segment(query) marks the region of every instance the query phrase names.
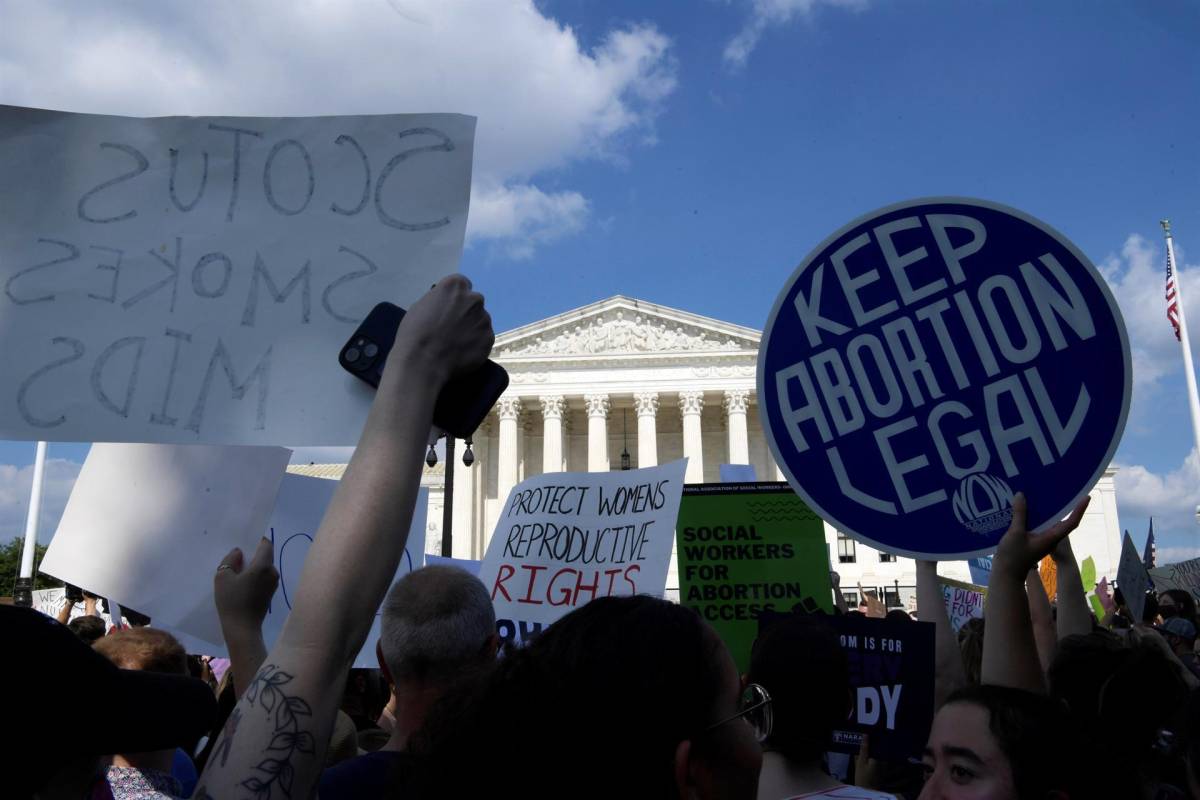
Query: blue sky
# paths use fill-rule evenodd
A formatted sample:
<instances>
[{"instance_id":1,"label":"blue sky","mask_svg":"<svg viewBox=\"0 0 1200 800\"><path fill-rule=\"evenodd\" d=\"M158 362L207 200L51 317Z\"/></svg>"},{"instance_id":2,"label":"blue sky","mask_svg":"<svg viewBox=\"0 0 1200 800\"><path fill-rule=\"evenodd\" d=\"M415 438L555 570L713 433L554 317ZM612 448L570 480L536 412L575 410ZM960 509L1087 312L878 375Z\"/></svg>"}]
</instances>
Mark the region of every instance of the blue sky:
<instances>
[{"instance_id":1,"label":"blue sky","mask_svg":"<svg viewBox=\"0 0 1200 800\"><path fill-rule=\"evenodd\" d=\"M236 18L240 38L218 2L201 11L142 2L73 12L0 0L0 45L12 60L0 68L0 102L112 113L345 113L351 111L455 110L480 115L475 192L463 269L485 293L499 331L619 293L759 328L783 282L809 249L851 218L906 197L949 194L980 197L1022 208L1067 234L1106 274L1126 315L1137 364L1134 407L1117 460L1121 522L1140 544L1152 512L1164 556L1200 556L1200 530L1191 512L1200 501L1200 465L1192 451L1182 368L1161 300L1164 255L1158 219L1173 219L1194 332L1200 327L1200 270L1190 268L1189 252L1200 254L1200 149L1195 145L1200 87L1200 8L1190 2L1057 4L812 0L490 3L372 0L317 9L271 1L272 13ZM19 489L34 449L30 442L0 444L0 535L23 515ZM360 26L383 27L422 58L366 49L347 57ZM57 53L45 43L68 24L89 24L89 42ZM86 447L55 444L63 487ZM336 72L343 58L354 63L353 81ZM142 44L133 52L121 44L134 34ZM287 69L253 69L266 59Z\"/></svg>"}]
</instances>

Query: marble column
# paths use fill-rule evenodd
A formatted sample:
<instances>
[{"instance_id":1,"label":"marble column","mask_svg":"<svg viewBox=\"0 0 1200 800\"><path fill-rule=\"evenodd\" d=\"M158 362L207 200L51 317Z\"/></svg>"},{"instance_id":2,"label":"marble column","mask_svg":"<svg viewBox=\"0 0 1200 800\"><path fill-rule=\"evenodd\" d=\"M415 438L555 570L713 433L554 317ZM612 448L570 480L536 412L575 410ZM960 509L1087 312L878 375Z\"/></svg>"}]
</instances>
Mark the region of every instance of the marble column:
<instances>
[{"instance_id":1,"label":"marble column","mask_svg":"<svg viewBox=\"0 0 1200 800\"><path fill-rule=\"evenodd\" d=\"M748 389L725 390L723 406L726 413L728 440L728 456L730 464L750 464L747 424L747 407L750 393Z\"/></svg>"},{"instance_id":2,"label":"marble column","mask_svg":"<svg viewBox=\"0 0 1200 800\"><path fill-rule=\"evenodd\" d=\"M679 394L679 406L682 418L684 456L688 459L685 477L685 483L702 483L704 479L703 450L701 416L704 403L703 391L686 391Z\"/></svg>"},{"instance_id":3,"label":"marble column","mask_svg":"<svg viewBox=\"0 0 1200 800\"><path fill-rule=\"evenodd\" d=\"M563 416L566 406L564 397L560 395L544 396L539 398L543 416L543 473L559 472L563 470Z\"/></svg>"},{"instance_id":4,"label":"marble column","mask_svg":"<svg viewBox=\"0 0 1200 800\"><path fill-rule=\"evenodd\" d=\"M607 394L589 394L584 397L588 420L588 472L600 472L609 471L610 467L607 436L607 417L610 407L610 400Z\"/></svg>"},{"instance_id":5,"label":"marble column","mask_svg":"<svg viewBox=\"0 0 1200 800\"><path fill-rule=\"evenodd\" d=\"M497 497L501 505L507 502L510 491L518 483L518 422L521 411L521 399L513 397L501 397L496 404L497 415L499 420L498 447L498 486Z\"/></svg>"},{"instance_id":6,"label":"marble column","mask_svg":"<svg viewBox=\"0 0 1200 800\"><path fill-rule=\"evenodd\" d=\"M635 394L634 399L637 418L638 433L637 446L637 463L639 468L658 465L656 422L656 416L659 404L658 394L654 392L643 392Z\"/></svg>"}]
</instances>

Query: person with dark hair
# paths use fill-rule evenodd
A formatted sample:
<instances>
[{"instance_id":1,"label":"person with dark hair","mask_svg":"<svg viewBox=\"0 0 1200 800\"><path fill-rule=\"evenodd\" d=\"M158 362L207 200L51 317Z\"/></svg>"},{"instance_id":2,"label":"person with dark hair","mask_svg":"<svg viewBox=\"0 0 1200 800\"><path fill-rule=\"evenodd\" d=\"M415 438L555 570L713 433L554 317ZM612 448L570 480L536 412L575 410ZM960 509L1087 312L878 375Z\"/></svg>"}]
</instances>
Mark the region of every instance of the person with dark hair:
<instances>
[{"instance_id":1,"label":"person with dark hair","mask_svg":"<svg viewBox=\"0 0 1200 800\"><path fill-rule=\"evenodd\" d=\"M966 800L971 797L992 800L1041 800L1083 796L1070 794L1077 788L1077 762L1070 725L1064 708L1052 699L1027 691L1001 686L985 685L967 687L952 694L936 716L923 759L927 780L918 800Z\"/></svg>"},{"instance_id":2,"label":"person with dark hair","mask_svg":"<svg viewBox=\"0 0 1200 800\"><path fill-rule=\"evenodd\" d=\"M1197 633L1196 627L1191 620L1181 615L1165 619L1158 629L1174 654L1184 666L1188 668L1195 676L1200 677L1200 663L1198 663L1195 648Z\"/></svg>"},{"instance_id":3,"label":"person with dark hair","mask_svg":"<svg viewBox=\"0 0 1200 800\"><path fill-rule=\"evenodd\" d=\"M746 680L764 687L772 700L772 732L763 743L763 761L758 790L759 800L778 800L799 795L808 798L856 798L884 800L895 796L843 784L828 773L823 762L835 728L846 720L852 706L848 658L834 631L818 617L795 615L773 622L754 642Z\"/></svg>"},{"instance_id":4,"label":"person with dark hair","mask_svg":"<svg viewBox=\"0 0 1200 800\"><path fill-rule=\"evenodd\" d=\"M86 615L75 618L68 623L67 627L83 641L90 646L105 635L106 626L102 618L92 615Z\"/></svg>"},{"instance_id":5,"label":"person with dark hair","mask_svg":"<svg viewBox=\"0 0 1200 800\"><path fill-rule=\"evenodd\" d=\"M1159 614L1164 621L1177 617L1192 622L1194 626L1200 622L1197 618L1197 609L1196 600L1189 591L1178 589L1168 589L1158 594Z\"/></svg>"},{"instance_id":6,"label":"person with dark hair","mask_svg":"<svg viewBox=\"0 0 1200 800\"><path fill-rule=\"evenodd\" d=\"M497 775L513 776L507 792L525 798L725 798L750 800L755 797L762 757L759 741L771 735L772 700L762 687L752 684L743 688L731 655L719 637L695 612L667 601L647 596L597 598L569 613L527 645L509 650L493 669L444 698L409 747L420 763L403 789L420 797L481 797L494 795Z\"/></svg>"}]
</instances>

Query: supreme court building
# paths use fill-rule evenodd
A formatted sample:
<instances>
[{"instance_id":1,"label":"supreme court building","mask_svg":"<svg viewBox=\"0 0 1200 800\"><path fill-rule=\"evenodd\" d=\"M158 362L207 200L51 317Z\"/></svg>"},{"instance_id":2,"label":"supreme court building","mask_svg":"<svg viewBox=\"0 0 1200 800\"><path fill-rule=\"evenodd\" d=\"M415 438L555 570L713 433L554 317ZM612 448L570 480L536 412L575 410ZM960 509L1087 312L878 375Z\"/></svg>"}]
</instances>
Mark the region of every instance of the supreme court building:
<instances>
[{"instance_id":1,"label":"supreme court building","mask_svg":"<svg viewBox=\"0 0 1200 800\"><path fill-rule=\"evenodd\" d=\"M687 456L687 483L718 482L720 464L750 464L760 480L784 480L767 446L760 418L755 385L760 331L627 297L617 296L499 334L491 357L507 369L512 383L473 438L474 465L462 466L463 441L456 442L452 526L454 558L481 559L510 488L526 478L546 472L620 470L624 452L632 468L655 465ZM915 585L915 564L842 536L827 523L825 533L833 567L840 573L842 589L852 603L857 601L857 584L880 591L889 606L910 605ZM1108 469L1092 492L1092 504L1072 541L1077 557L1094 556L1099 576L1115 577L1121 546L1112 468ZM445 463L426 470L423 482L430 490L426 553L440 553ZM339 477L341 464L291 468L297 473ZM968 580L966 562L950 562L941 566L942 575ZM673 567L667 589L679 586Z\"/></svg>"}]
</instances>

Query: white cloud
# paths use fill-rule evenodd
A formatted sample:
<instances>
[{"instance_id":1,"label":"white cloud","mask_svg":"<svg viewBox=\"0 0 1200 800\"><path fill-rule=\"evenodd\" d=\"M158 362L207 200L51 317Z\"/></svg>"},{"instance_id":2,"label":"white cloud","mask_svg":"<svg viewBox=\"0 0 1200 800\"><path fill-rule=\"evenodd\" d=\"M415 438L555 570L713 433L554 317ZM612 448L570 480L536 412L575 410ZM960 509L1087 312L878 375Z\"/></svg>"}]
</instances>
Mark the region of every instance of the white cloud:
<instances>
[{"instance_id":1,"label":"white cloud","mask_svg":"<svg viewBox=\"0 0 1200 800\"><path fill-rule=\"evenodd\" d=\"M24 535L25 524L32 486L33 464L18 468L12 465L0 465L0 541L5 542ZM47 458L45 466L41 511L39 517L38 536L39 542L48 542L57 526L82 465L77 462L61 459Z\"/></svg>"},{"instance_id":2,"label":"white cloud","mask_svg":"<svg viewBox=\"0 0 1200 800\"><path fill-rule=\"evenodd\" d=\"M867 7L869 0L751 0L750 17L742 28L727 45L724 51L724 58L727 64L735 68L743 66L768 27L785 25L798 16L809 17L819 5L824 5L860 11Z\"/></svg>"},{"instance_id":3,"label":"white cloud","mask_svg":"<svg viewBox=\"0 0 1200 800\"><path fill-rule=\"evenodd\" d=\"M1131 234L1126 240L1119 254L1111 254L1098 265L1118 303L1129 334L1134 374L1134 401L1129 423L1136 433L1140 425L1151 425L1154 432L1161 430L1161 416L1156 398L1162 380L1169 376L1183 376L1180 348L1166 316L1165 287L1165 248L1151 243L1138 234ZM1186 265L1178 246L1176 252L1179 277L1185 290L1184 311L1189 320L1200 321L1200 268ZM1194 354L1200 355L1200 325L1193 321L1190 337Z\"/></svg>"},{"instance_id":4,"label":"white cloud","mask_svg":"<svg viewBox=\"0 0 1200 800\"><path fill-rule=\"evenodd\" d=\"M1144 466L1116 464L1118 468L1115 478L1119 510L1124 526L1130 530L1136 543L1141 544L1146 536L1140 529L1141 521L1154 517L1158 555L1156 563L1167 564L1200 556L1200 546L1167 544L1163 542L1195 541L1198 529L1195 511L1200 502L1200 461L1194 448L1181 466L1164 474L1157 474Z\"/></svg>"},{"instance_id":5,"label":"white cloud","mask_svg":"<svg viewBox=\"0 0 1200 800\"><path fill-rule=\"evenodd\" d=\"M502 240L508 255L516 261L531 257L537 245L563 238L581 229L586 222L589 210L588 202L584 196L574 191L547 193L532 185L505 186L501 185L481 186L477 183L473 192L469 233L478 238L493 238Z\"/></svg>"},{"instance_id":6,"label":"white cloud","mask_svg":"<svg viewBox=\"0 0 1200 800\"><path fill-rule=\"evenodd\" d=\"M167 4L152 0L117 4L33 3L7 6L0 32L0 102L77 111L144 116L173 114L296 115L455 111L479 116L474 182L484 219L469 225L474 241L498 240L516 256L529 253L536 245L579 229L586 222L587 200L573 190L548 192L535 185L547 172L585 158L618 159L634 145L653 141L654 119L677 82L668 39L650 24L612 28L595 48L585 50L571 29L544 15L531 0L273 0Z\"/></svg>"}]
</instances>

